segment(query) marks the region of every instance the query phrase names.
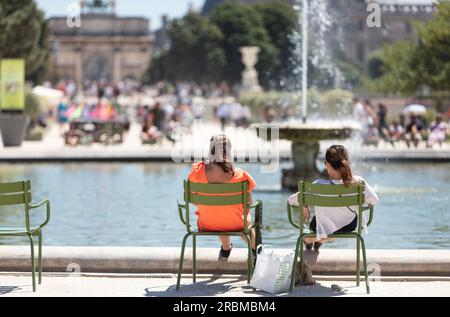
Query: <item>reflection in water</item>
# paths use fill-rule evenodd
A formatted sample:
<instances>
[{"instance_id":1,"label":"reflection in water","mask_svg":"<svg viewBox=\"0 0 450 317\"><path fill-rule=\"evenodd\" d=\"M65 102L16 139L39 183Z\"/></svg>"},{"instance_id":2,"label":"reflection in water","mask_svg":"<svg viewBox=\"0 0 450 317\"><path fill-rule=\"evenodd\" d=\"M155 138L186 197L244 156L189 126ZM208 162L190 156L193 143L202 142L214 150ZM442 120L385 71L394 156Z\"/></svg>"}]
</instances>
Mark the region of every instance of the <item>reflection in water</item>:
<instances>
[{"instance_id":1,"label":"reflection in water","mask_svg":"<svg viewBox=\"0 0 450 317\"><path fill-rule=\"evenodd\" d=\"M191 164L153 163L88 163L80 164L0 164L0 182L28 179L32 181L34 201L49 198L52 204L52 219L46 231L45 241L46 245L92 245L179 246L185 229L179 221L176 206L177 199L182 200L182 182L189 170ZM373 164L359 161L355 165L355 174L364 176L380 195L381 203L376 207L374 223L369 229L369 234L366 239L369 248L450 248L450 215L449 211L450 183L450 164ZM262 174L258 165L244 164L258 184L254 194L254 199L262 199L264 203L264 243L279 247L294 248L298 231L287 222L286 199L292 193L280 190L280 172L273 174ZM1 208L0 213L0 225L12 224L23 225L23 210L16 208ZM354 241L338 240L326 246L336 248L354 248ZM218 243L215 237L199 238L199 246L217 247ZM44 218L44 210L32 213L33 222L37 222ZM240 240L236 238L235 246L244 246ZM7 244L12 241L1 239L0 243ZM191 218L195 223L195 214Z\"/></svg>"}]
</instances>

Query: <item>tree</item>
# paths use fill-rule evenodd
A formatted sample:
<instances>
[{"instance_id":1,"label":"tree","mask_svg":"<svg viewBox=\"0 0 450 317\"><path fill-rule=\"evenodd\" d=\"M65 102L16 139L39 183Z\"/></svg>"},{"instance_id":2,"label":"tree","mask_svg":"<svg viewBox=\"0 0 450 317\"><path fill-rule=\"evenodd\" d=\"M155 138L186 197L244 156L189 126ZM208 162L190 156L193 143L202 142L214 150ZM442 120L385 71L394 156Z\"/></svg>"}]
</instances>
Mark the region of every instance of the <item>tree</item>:
<instances>
[{"instance_id":1,"label":"tree","mask_svg":"<svg viewBox=\"0 0 450 317\"><path fill-rule=\"evenodd\" d=\"M202 83L220 80L223 67L225 67L225 53L221 46L223 35L217 26L211 23L208 18L199 15L195 13L190 13L184 17L173 22L168 32L171 40L171 46L170 50L153 59L150 71L150 80L154 82L158 80L165 79L173 81L193 81L198 83Z\"/></svg>"},{"instance_id":2,"label":"tree","mask_svg":"<svg viewBox=\"0 0 450 317\"><path fill-rule=\"evenodd\" d=\"M223 46L225 53L227 66L224 70L223 74L223 78L231 83L235 83L239 82L241 78L241 74L244 69L242 62L242 56L239 49L244 46L256 46L260 48L259 60L256 68L259 72L263 85L266 84L265 79L269 78L281 63L278 58L279 50L272 42L263 22L263 18L259 11L252 6L239 4L232 1L228 1L218 6L213 12L211 16L212 22L217 25L224 35Z\"/></svg>"},{"instance_id":3,"label":"tree","mask_svg":"<svg viewBox=\"0 0 450 317\"><path fill-rule=\"evenodd\" d=\"M49 56L48 43L48 29L43 12L39 10L34 0L1 0L0 5L0 58L23 58L26 62L26 75L27 79L37 82L43 79L46 73L47 64Z\"/></svg>"},{"instance_id":4,"label":"tree","mask_svg":"<svg viewBox=\"0 0 450 317\"><path fill-rule=\"evenodd\" d=\"M277 48L278 52L277 60L279 61L279 65L273 69L272 73L262 73L262 81L268 83L274 88L281 88L280 82L292 74L292 68L291 61L295 48L295 44L290 38L290 37L298 27L298 15L291 5L282 0L276 0L272 1L267 1L255 5L255 10L261 15L264 27L273 45Z\"/></svg>"},{"instance_id":5,"label":"tree","mask_svg":"<svg viewBox=\"0 0 450 317\"><path fill-rule=\"evenodd\" d=\"M416 93L425 86L434 91L450 91L450 1L445 0L438 3L437 8L437 13L434 19L426 23L416 24L415 26L418 36L418 41L407 41L398 43L391 45L384 46L381 51L374 55L372 66L377 68L372 69L371 74L375 79L372 83L374 89L382 92L409 93Z\"/></svg>"}]
</instances>

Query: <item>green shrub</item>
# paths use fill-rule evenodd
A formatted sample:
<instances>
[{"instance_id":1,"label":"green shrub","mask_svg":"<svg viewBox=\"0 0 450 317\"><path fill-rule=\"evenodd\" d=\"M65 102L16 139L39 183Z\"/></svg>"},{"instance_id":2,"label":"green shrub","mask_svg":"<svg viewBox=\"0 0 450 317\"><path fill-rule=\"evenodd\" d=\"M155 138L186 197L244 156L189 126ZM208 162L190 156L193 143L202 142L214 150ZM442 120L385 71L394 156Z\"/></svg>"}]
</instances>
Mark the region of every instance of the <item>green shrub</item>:
<instances>
[{"instance_id":1,"label":"green shrub","mask_svg":"<svg viewBox=\"0 0 450 317\"><path fill-rule=\"evenodd\" d=\"M30 116L30 121L34 121L38 120L41 115L43 111L42 108L41 101L38 96L37 96L30 92L26 92L25 102L25 106L24 113Z\"/></svg>"},{"instance_id":2,"label":"green shrub","mask_svg":"<svg viewBox=\"0 0 450 317\"><path fill-rule=\"evenodd\" d=\"M347 117L351 116L352 112L352 102L353 94L349 91L341 89L334 89L326 92L320 96L320 114L325 118L338 118Z\"/></svg>"},{"instance_id":3,"label":"green shrub","mask_svg":"<svg viewBox=\"0 0 450 317\"><path fill-rule=\"evenodd\" d=\"M339 118L350 115L352 111L351 103L353 95L350 91L339 89L330 90L323 93L314 88L308 89L308 106L307 110L309 118ZM272 106L279 116L286 107L293 107L296 115L301 117L301 92L285 92L271 91L269 92L247 93L241 94L238 100L241 104L249 106L252 111L253 115L257 118L261 117L262 112L266 106Z\"/></svg>"}]
</instances>

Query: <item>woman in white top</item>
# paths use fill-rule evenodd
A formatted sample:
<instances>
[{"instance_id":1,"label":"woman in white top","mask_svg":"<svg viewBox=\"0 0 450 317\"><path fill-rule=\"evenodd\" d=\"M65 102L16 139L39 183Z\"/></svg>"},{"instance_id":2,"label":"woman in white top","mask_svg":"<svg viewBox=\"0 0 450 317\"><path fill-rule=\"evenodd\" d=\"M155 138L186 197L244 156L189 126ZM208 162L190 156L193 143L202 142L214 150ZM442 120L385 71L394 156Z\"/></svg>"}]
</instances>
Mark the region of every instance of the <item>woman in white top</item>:
<instances>
[{"instance_id":1,"label":"woman in white top","mask_svg":"<svg viewBox=\"0 0 450 317\"><path fill-rule=\"evenodd\" d=\"M316 238L305 238L305 245L308 250L311 250L314 242L314 249L318 250L322 244L322 242L326 240L328 235L335 233L350 232L356 229L357 223L357 206L351 207L314 207L315 215L310 224L310 229L317 233ZM313 182L316 184L328 184L331 186L335 184L341 184L348 185L357 182L364 181L365 185L365 204L369 204L374 205L378 203L379 199L373 188L359 176L353 176L350 166L348 150L343 145L333 145L327 150L325 158L325 164L329 178L328 180L320 179ZM290 205L298 206L298 192L289 198ZM305 205L303 212L305 221L309 220L310 216L310 209ZM363 216L363 224L365 232L367 232L366 221Z\"/></svg>"}]
</instances>

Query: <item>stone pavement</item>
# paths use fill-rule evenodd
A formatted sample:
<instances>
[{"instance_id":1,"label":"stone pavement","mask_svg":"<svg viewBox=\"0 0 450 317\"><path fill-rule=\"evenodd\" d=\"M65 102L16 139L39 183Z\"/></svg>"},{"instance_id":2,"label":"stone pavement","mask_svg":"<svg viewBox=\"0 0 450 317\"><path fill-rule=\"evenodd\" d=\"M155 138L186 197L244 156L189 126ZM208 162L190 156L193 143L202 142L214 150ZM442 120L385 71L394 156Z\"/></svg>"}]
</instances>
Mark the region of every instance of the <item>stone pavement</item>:
<instances>
[{"instance_id":1,"label":"stone pavement","mask_svg":"<svg viewBox=\"0 0 450 317\"><path fill-rule=\"evenodd\" d=\"M205 297L265 297L274 295L255 290L246 284L245 276L233 275L214 276L210 275L202 275L198 277L197 283L193 285L191 277L186 274L182 280L182 286L178 292L175 290L176 280L175 274L163 275L87 274L77 275L77 273L53 274L46 274L43 278L43 284L38 285L37 292L33 293L31 287L31 279L29 275L21 273L1 273L0 278L0 297L118 297L194 297L198 296ZM364 282L358 288L350 277L345 280L332 278L320 277L315 285L298 287L290 294L281 294L277 296L308 297L407 297L450 296L450 279L442 278L438 280L426 279L422 281L418 278L402 280L402 278L397 278L391 281L387 280L371 282L371 295L366 295ZM339 285L343 290L335 291L330 288L334 284Z\"/></svg>"}]
</instances>

